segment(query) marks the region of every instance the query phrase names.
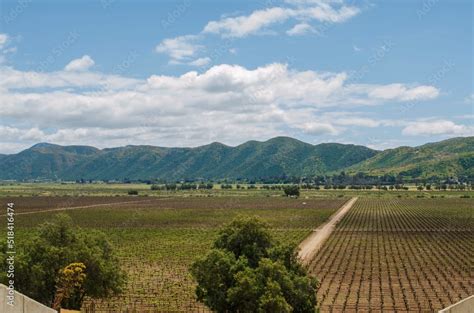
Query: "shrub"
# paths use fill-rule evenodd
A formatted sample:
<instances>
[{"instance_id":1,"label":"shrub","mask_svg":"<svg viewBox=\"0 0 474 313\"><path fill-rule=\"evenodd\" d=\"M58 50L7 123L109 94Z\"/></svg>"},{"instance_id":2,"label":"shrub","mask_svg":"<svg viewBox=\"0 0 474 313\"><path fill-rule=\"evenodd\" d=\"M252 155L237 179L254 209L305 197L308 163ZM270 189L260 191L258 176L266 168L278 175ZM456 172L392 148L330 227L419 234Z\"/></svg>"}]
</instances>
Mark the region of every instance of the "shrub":
<instances>
[{"instance_id":1,"label":"shrub","mask_svg":"<svg viewBox=\"0 0 474 313\"><path fill-rule=\"evenodd\" d=\"M70 266L83 268L85 278L81 284L81 295L79 299L64 298L63 304L73 304L72 309L80 309L80 305L84 296L99 298L107 297L120 292L125 283L125 274L120 268L113 248L103 233L96 231L85 231L73 226L71 218L64 214L58 214L52 221L41 224L38 228L36 234L17 247L15 259L15 289L51 308L57 291L58 283L63 279L64 271ZM6 245L3 241L0 251L0 257L6 260ZM9 281L4 270L0 274L0 282L5 283Z\"/></svg>"},{"instance_id":2,"label":"shrub","mask_svg":"<svg viewBox=\"0 0 474 313\"><path fill-rule=\"evenodd\" d=\"M196 293L198 300L206 304L211 310L219 312L315 312L317 281L306 276L305 270L298 262L294 247L289 245L282 246L275 243L272 239L265 224L254 218L242 218L235 220L221 230L212 250L204 257L199 259L192 265L191 272L197 282Z\"/></svg>"},{"instance_id":3,"label":"shrub","mask_svg":"<svg viewBox=\"0 0 474 313\"><path fill-rule=\"evenodd\" d=\"M153 191L162 190L164 189L164 187L156 184L152 184L154 185L151 185L150 189Z\"/></svg>"},{"instance_id":4,"label":"shrub","mask_svg":"<svg viewBox=\"0 0 474 313\"><path fill-rule=\"evenodd\" d=\"M129 190L128 193L128 195L138 195L138 191L136 190Z\"/></svg>"},{"instance_id":5,"label":"shrub","mask_svg":"<svg viewBox=\"0 0 474 313\"><path fill-rule=\"evenodd\" d=\"M285 189L283 189L286 196L291 196L298 197L300 195L300 191L298 186L296 185L288 185L283 188Z\"/></svg>"},{"instance_id":6,"label":"shrub","mask_svg":"<svg viewBox=\"0 0 474 313\"><path fill-rule=\"evenodd\" d=\"M221 184L221 189L232 189L232 185L230 184Z\"/></svg>"}]
</instances>

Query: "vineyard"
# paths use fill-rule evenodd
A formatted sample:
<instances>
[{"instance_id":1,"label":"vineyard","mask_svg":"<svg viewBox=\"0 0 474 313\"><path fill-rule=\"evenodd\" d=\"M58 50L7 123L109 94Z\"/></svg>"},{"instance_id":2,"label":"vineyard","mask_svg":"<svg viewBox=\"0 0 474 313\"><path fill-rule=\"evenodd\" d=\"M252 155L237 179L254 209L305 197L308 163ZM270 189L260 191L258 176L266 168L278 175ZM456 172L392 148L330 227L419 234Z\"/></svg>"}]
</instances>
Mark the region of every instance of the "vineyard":
<instances>
[{"instance_id":1,"label":"vineyard","mask_svg":"<svg viewBox=\"0 0 474 313\"><path fill-rule=\"evenodd\" d=\"M208 312L207 308L195 300L194 291L195 285L188 271L190 265L196 257L204 255L210 247L219 227L240 215L258 216L270 225L273 236L282 242L300 242L310 231L323 223L346 201L347 197L307 197L294 199L278 196L265 196L257 192L252 196L205 196L197 193L193 196L164 194L160 197L95 196L27 197L13 197L17 210L18 242L32 233L35 226L58 213L53 209L72 208L66 211L77 225L86 229L104 231L116 247L122 264L128 275L128 282L123 294L106 300L87 299L83 308L85 312ZM463 299L474 292L471 275L474 240L473 204L470 198L401 198L384 196L380 198L362 196L343 218L310 264L310 271L320 282L317 297L322 312L405 311L434 311Z\"/></svg>"},{"instance_id":2,"label":"vineyard","mask_svg":"<svg viewBox=\"0 0 474 313\"><path fill-rule=\"evenodd\" d=\"M189 266L195 258L204 254L210 247L219 227L240 215L252 215L260 217L270 225L273 236L283 242L299 242L315 227L321 224L345 202L346 198L328 199L292 199L279 196L277 197L172 197L168 198L144 197L97 197L100 206L66 211L77 225L87 229L98 229L105 232L118 249L121 261L121 266L128 272L128 283L124 292L119 296L104 300L87 299L83 308L87 312L197 312L208 311L205 307L195 301L194 291L195 285L188 271ZM73 206L91 205L91 200L87 197L70 198L66 197L33 198L24 197L14 199L19 212L35 212L64 206L69 203ZM17 225L21 226L18 232L19 237L26 236L31 232L33 227L48 219L58 212L45 212L18 216ZM136 201L133 203L122 203L125 201Z\"/></svg>"},{"instance_id":3,"label":"vineyard","mask_svg":"<svg viewBox=\"0 0 474 313\"><path fill-rule=\"evenodd\" d=\"M321 282L317 295L322 312L358 312L371 311L378 312L435 311L454 303L473 294L472 267L474 239L473 202L468 199L395 199L389 200L360 199L338 225L326 243L310 264L311 271Z\"/></svg>"}]
</instances>

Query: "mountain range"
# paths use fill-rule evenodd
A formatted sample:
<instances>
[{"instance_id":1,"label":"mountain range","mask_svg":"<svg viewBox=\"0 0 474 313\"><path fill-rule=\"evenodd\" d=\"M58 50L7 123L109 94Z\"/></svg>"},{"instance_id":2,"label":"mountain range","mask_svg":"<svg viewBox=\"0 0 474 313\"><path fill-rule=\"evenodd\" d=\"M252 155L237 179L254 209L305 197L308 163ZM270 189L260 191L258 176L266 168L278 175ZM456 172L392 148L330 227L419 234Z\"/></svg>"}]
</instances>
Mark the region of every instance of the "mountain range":
<instances>
[{"instance_id":1,"label":"mountain range","mask_svg":"<svg viewBox=\"0 0 474 313\"><path fill-rule=\"evenodd\" d=\"M66 180L89 179L97 180L152 179L174 180L187 179L255 179L288 176L312 176L343 172L350 173L362 172L373 175L400 174L411 178L438 176L474 176L474 137L459 137L415 147L401 147L380 151L357 145L332 143L310 144L288 137L276 137L264 142L250 141L234 147L217 143L191 148L171 148L142 145L138 146L132 145L123 147L100 149L88 146L63 146L46 143L40 143L16 154L0 155L0 180L26 180L41 179Z\"/></svg>"}]
</instances>

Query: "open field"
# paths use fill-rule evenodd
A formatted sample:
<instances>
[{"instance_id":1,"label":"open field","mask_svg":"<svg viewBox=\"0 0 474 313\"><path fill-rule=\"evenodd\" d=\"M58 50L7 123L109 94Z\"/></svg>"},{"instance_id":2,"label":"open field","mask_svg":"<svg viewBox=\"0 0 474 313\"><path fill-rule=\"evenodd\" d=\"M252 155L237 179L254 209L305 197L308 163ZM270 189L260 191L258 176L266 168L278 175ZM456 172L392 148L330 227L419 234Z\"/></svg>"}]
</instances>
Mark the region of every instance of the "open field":
<instances>
[{"instance_id":1,"label":"open field","mask_svg":"<svg viewBox=\"0 0 474 313\"><path fill-rule=\"evenodd\" d=\"M269 190L263 189L261 184L256 184L254 189L236 189L235 183L232 189L221 189L219 184L214 184L214 188L210 190L191 190L169 191L152 191L149 184L139 183L134 183L130 184L118 183L109 184L103 183L82 184L74 183L10 183L4 182L0 184L0 197L57 196L79 197L92 196L103 196L107 197L116 196L127 196L128 191L135 190L142 196L167 197L212 196L216 197L227 196L243 196L247 197L264 196L278 196L282 195L282 190ZM429 198L433 197L438 198L458 198L462 196L469 196L474 199L474 190L451 190L441 191L437 190L423 191L418 191L415 185L409 185L409 190L395 190L387 191L374 189L370 190L331 189L327 190L323 189L317 190L313 189L309 190L302 189L301 192L302 197L316 198L353 197L390 198L396 197L407 198ZM250 185L241 184L240 185L246 188Z\"/></svg>"},{"instance_id":2,"label":"open field","mask_svg":"<svg viewBox=\"0 0 474 313\"><path fill-rule=\"evenodd\" d=\"M372 311L377 312L434 311L447 306L473 294L472 269L474 238L474 211L472 199L396 199L388 200L360 199L342 220L329 239L310 264L311 272L320 279L321 285L317 295L321 305L321 312L359 312Z\"/></svg>"},{"instance_id":3,"label":"open field","mask_svg":"<svg viewBox=\"0 0 474 313\"><path fill-rule=\"evenodd\" d=\"M70 210L66 211L78 226L88 229L98 229L105 232L118 249L121 261L121 266L125 268L129 277L127 288L121 296L104 301L87 300L84 308L89 312L115 312L136 310L138 312L172 312L207 311L205 307L194 300L194 285L187 268L196 257L204 254L210 247L217 233L217 228L239 215L257 215L270 225L272 234L282 242L299 242L315 227L321 224L345 202L347 198L325 199L293 199L281 197L173 197L169 198L147 197L97 197L98 201L105 203L119 199L131 201L136 200L143 201L138 203L109 203L96 207ZM31 233L33 227L46 220L58 212L36 213L38 209L46 210L50 207L63 207L69 197L7 198L14 201L18 212L36 212L32 214L18 215L16 223L18 228L18 244L21 244L21 238ZM91 197L69 198L71 205L90 205Z\"/></svg>"},{"instance_id":4,"label":"open field","mask_svg":"<svg viewBox=\"0 0 474 313\"><path fill-rule=\"evenodd\" d=\"M310 264L310 271L322 282L317 294L322 312L357 311L432 311L449 305L473 293L471 270L474 244L473 199L459 197L473 192L435 191L426 192L408 191L385 191L319 190L304 191L299 199L283 198L280 190L227 190L163 192L149 191L149 185L105 185L20 184L0 187L1 202L14 201L18 215L16 222L18 244L33 232L33 227L57 214L62 208L81 228L104 231L116 247L123 267L128 272L129 282L123 295L106 300L87 300L84 307L87 312L118 312L127 310L141 312L191 312L208 311L205 307L194 300L194 284L187 268L196 257L203 255L210 247L219 227L239 215L257 215L270 225L273 236L283 242L300 243L311 231L321 225L352 196L358 195L359 199L341 220ZM129 189L139 190L143 196L126 196ZM62 196L32 196L32 194L58 194Z\"/></svg>"}]
</instances>

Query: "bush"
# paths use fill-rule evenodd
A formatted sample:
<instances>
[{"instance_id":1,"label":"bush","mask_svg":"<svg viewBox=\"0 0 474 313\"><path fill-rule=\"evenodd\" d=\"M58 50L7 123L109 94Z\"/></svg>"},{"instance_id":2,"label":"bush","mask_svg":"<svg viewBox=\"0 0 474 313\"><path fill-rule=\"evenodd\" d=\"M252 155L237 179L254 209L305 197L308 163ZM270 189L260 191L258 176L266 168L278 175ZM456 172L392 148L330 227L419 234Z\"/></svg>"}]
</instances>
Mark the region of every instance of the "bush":
<instances>
[{"instance_id":1,"label":"bush","mask_svg":"<svg viewBox=\"0 0 474 313\"><path fill-rule=\"evenodd\" d=\"M296 185L287 185L286 187L285 185L283 189L286 196L291 196L298 197L300 195L300 191L298 186Z\"/></svg>"},{"instance_id":2,"label":"bush","mask_svg":"<svg viewBox=\"0 0 474 313\"><path fill-rule=\"evenodd\" d=\"M230 184L221 184L221 189L232 189L232 185Z\"/></svg>"},{"instance_id":3,"label":"bush","mask_svg":"<svg viewBox=\"0 0 474 313\"><path fill-rule=\"evenodd\" d=\"M61 273L69 266L81 263L84 267L85 278L79 295L72 293L69 298L62 301L63 306L68 303L73 306L69 309L79 309L84 296L99 298L107 297L119 293L125 282L125 274L120 268L113 248L101 232L88 230L87 232L73 226L71 218L64 214L58 214L52 221L41 224L38 228L36 234L17 247L15 259L15 289L20 292L42 303L51 308L55 297L57 284L61 279ZM6 245L3 241L0 251L0 256L4 261L6 258ZM4 270L0 274L0 282L5 283L9 281Z\"/></svg>"},{"instance_id":4,"label":"bush","mask_svg":"<svg viewBox=\"0 0 474 313\"><path fill-rule=\"evenodd\" d=\"M136 190L129 190L128 193L128 195L138 195L138 191Z\"/></svg>"},{"instance_id":5,"label":"bush","mask_svg":"<svg viewBox=\"0 0 474 313\"><path fill-rule=\"evenodd\" d=\"M177 185L175 184L166 184L165 187L166 190L177 190Z\"/></svg>"},{"instance_id":6,"label":"bush","mask_svg":"<svg viewBox=\"0 0 474 313\"><path fill-rule=\"evenodd\" d=\"M151 185L150 189L153 191L164 190L164 186L156 185L158 184L155 184Z\"/></svg>"},{"instance_id":7,"label":"bush","mask_svg":"<svg viewBox=\"0 0 474 313\"><path fill-rule=\"evenodd\" d=\"M219 312L315 312L317 281L306 276L305 270L298 262L294 247L289 245L277 245L272 239L265 224L254 218L246 218L235 220L221 230L212 250L204 257L199 259L192 265L191 272L197 282L196 293L198 300L206 304L211 310Z\"/></svg>"}]
</instances>

